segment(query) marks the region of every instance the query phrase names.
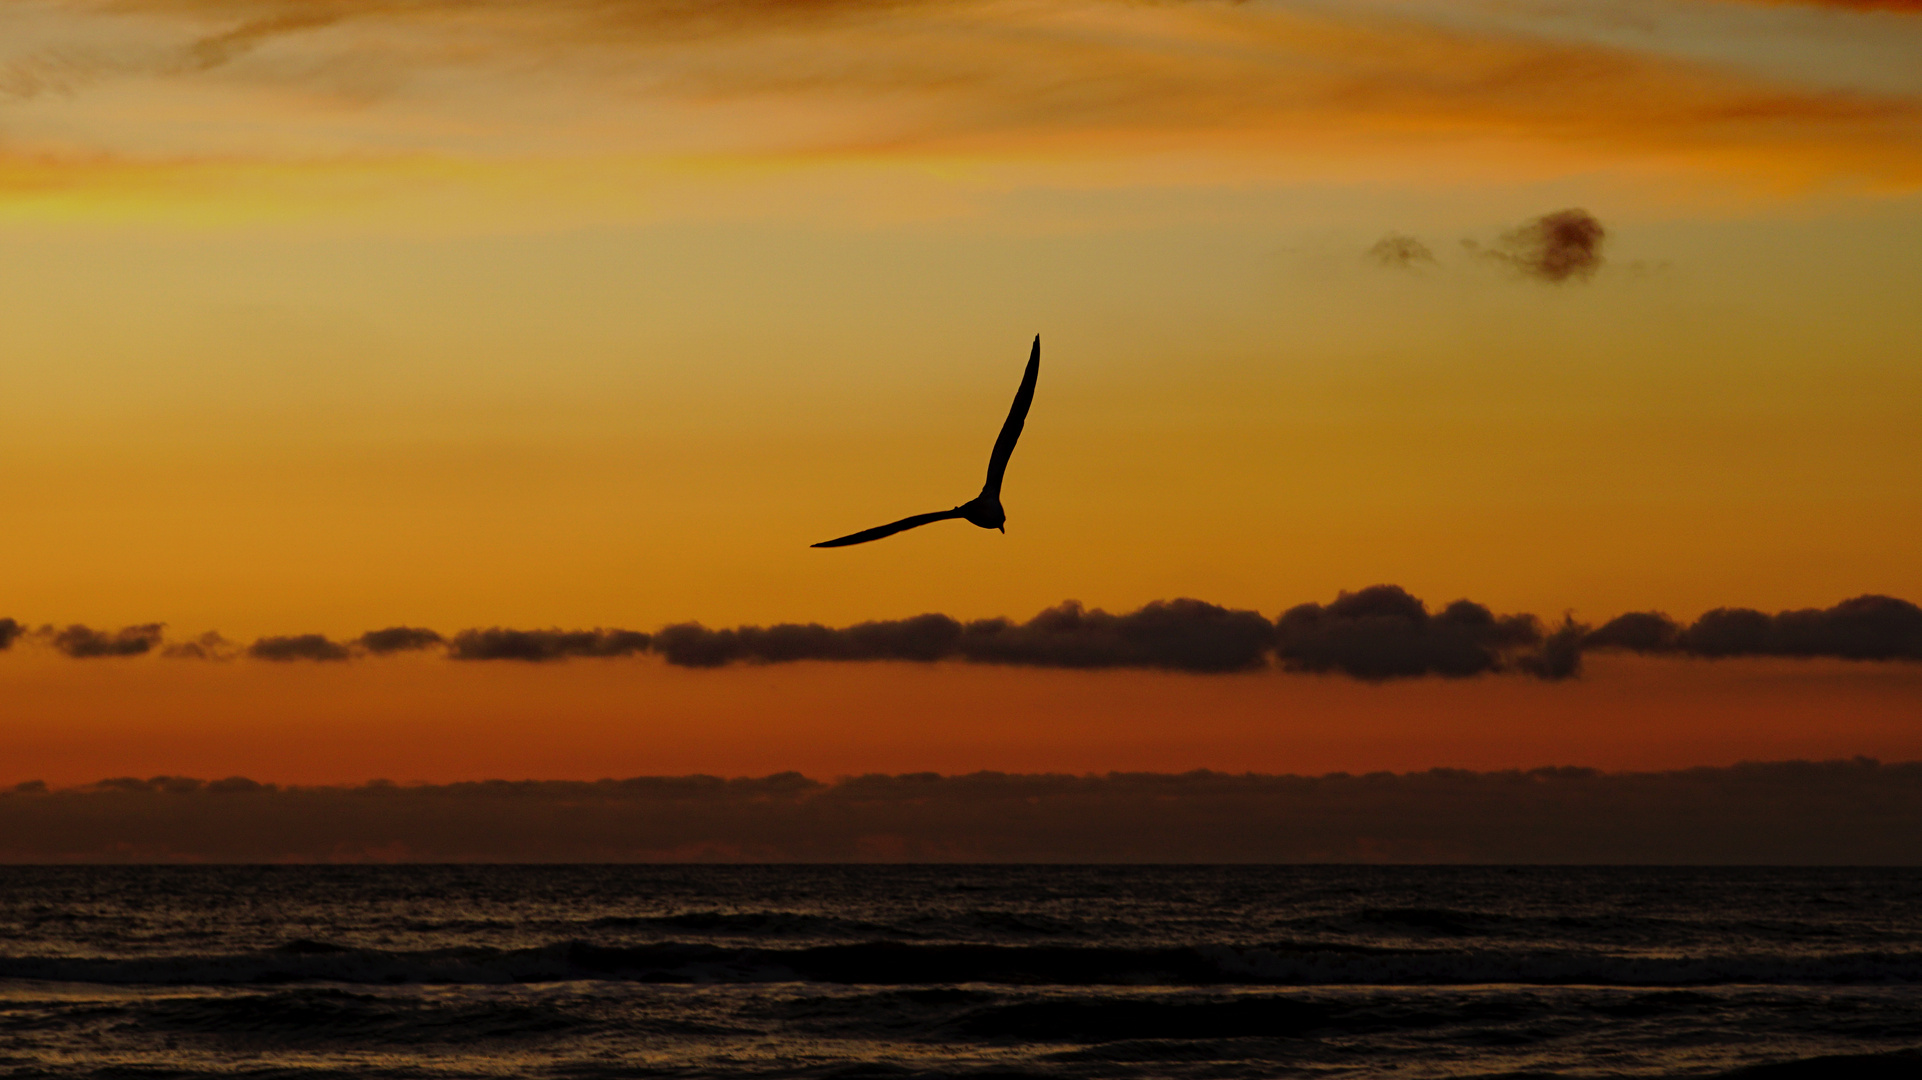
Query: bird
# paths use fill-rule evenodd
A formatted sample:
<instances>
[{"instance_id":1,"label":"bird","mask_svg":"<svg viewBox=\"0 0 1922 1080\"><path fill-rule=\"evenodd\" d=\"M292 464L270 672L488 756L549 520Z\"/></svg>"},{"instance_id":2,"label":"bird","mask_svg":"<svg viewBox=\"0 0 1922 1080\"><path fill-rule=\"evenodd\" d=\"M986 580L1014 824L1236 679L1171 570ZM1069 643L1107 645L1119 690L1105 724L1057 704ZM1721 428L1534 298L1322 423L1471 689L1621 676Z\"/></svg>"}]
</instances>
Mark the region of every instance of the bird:
<instances>
[{"instance_id":1,"label":"bird","mask_svg":"<svg viewBox=\"0 0 1922 1080\"><path fill-rule=\"evenodd\" d=\"M812 545L816 548L842 547L870 542L913 528L939 521L958 518L985 529L995 529L1005 533L1006 516L1000 501L1000 493L1006 468L1023 427L1032 402L1038 375L1040 339L1037 334L1018 390L991 452L986 481L980 493L972 499L949 510L921 514Z\"/></svg>"}]
</instances>

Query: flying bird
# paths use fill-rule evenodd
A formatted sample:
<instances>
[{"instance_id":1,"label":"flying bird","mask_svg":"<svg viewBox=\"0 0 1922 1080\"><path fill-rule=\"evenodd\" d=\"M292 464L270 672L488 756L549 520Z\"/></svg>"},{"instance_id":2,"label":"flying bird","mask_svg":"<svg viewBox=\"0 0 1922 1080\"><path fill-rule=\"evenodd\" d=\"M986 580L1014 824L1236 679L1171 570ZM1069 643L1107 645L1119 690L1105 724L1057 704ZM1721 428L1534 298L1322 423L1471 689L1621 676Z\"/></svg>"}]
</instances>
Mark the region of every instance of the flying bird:
<instances>
[{"instance_id":1,"label":"flying bird","mask_svg":"<svg viewBox=\"0 0 1922 1080\"><path fill-rule=\"evenodd\" d=\"M985 484L979 494L969 501L949 510L916 515L887 524L812 545L817 548L841 547L869 542L937 521L958 518L985 529L997 529L1004 532L1006 516L1000 501L1000 492L1005 471L1031 406L1038 374L1039 356L1039 338L1037 334L1021 383L991 453Z\"/></svg>"}]
</instances>

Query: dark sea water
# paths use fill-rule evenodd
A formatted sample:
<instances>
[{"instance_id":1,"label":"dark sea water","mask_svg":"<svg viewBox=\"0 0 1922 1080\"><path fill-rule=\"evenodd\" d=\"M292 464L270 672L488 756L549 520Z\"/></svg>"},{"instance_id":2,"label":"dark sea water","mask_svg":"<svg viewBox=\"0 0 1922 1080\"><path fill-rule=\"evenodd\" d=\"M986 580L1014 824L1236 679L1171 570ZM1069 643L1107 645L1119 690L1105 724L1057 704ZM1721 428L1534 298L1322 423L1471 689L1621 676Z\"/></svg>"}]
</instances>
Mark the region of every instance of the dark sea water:
<instances>
[{"instance_id":1,"label":"dark sea water","mask_svg":"<svg viewBox=\"0 0 1922 1080\"><path fill-rule=\"evenodd\" d=\"M0 1076L928 1076L1169 1077L1922 1076L1922 870L1790 869L1184 867L0 867Z\"/></svg>"}]
</instances>

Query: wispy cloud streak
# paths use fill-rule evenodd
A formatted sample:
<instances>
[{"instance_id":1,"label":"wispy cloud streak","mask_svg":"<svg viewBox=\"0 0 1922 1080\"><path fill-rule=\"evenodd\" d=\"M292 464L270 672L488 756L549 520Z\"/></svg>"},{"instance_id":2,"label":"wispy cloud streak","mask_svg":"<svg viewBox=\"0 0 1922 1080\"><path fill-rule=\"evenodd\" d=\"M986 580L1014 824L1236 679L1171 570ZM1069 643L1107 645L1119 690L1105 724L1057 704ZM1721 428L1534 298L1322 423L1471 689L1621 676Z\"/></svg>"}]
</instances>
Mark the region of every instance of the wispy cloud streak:
<instances>
[{"instance_id":1,"label":"wispy cloud streak","mask_svg":"<svg viewBox=\"0 0 1922 1080\"><path fill-rule=\"evenodd\" d=\"M1908 189L1922 182L1922 103L1905 96L1799 83L1580 36L1425 20L1419 5L1347 11L1323 5L970 0L553 2L142 0L97 4L68 1L1 18L0 91L21 107L0 150L0 191L50 183L217 183L219 162L259 179L262 165L304 170L320 182L345 161L370 170L390 162L398 184L421 162L462 163L480 171L596 161L602 171L653 162L742 158L800 163L953 156L1062 169L1052 182L1112 182L1117 158L1146 161L1182 147L1200 183L1219 183L1203 162L1232 162L1230 179L1291 176L1309 160L1348 159L1399 174L1408 156L1500 145L1501 169L1565 174L1623 162L1807 181L1845 177ZM1717 18L1740 21L1751 14L1730 4Z\"/></svg>"}]
</instances>

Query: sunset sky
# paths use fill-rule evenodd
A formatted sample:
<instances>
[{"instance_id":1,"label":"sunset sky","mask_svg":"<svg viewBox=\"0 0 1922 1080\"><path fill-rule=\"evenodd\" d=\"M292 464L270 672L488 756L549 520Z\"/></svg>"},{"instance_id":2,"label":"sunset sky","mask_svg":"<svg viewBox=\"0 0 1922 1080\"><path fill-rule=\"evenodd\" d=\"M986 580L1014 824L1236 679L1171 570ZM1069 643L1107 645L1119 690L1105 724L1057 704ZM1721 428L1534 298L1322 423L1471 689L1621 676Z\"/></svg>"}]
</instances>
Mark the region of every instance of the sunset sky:
<instances>
[{"instance_id":1,"label":"sunset sky","mask_svg":"<svg viewBox=\"0 0 1922 1080\"><path fill-rule=\"evenodd\" d=\"M624 0L11 0L0 15L0 613L25 629L0 656L0 784L172 773L306 783L612 775L1229 769L1670 768L1792 758L1922 759L1922 663L1597 654L1566 682L1509 674L1371 681L1261 669L1223 675L888 661L681 669L649 656L458 664L435 652L339 661L163 658L163 643L378 630L847 623L924 614L1023 621L1068 598L1115 613L1182 596L1264 616L1384 582L1423 598L1599 625L1625 612L1826 608L1863 593L1922 600L1922 4L1907 0ZM950 521L865 546L815 551L810 543L971 497L1034 334L1043 337L1039 392L1004 488L1006 536ZM161 624L140 655L69 658L54 631ZM1543 218L1570 212L1601 230L1567 251L1543 249Z\"/></svg>"}]
</instances>

